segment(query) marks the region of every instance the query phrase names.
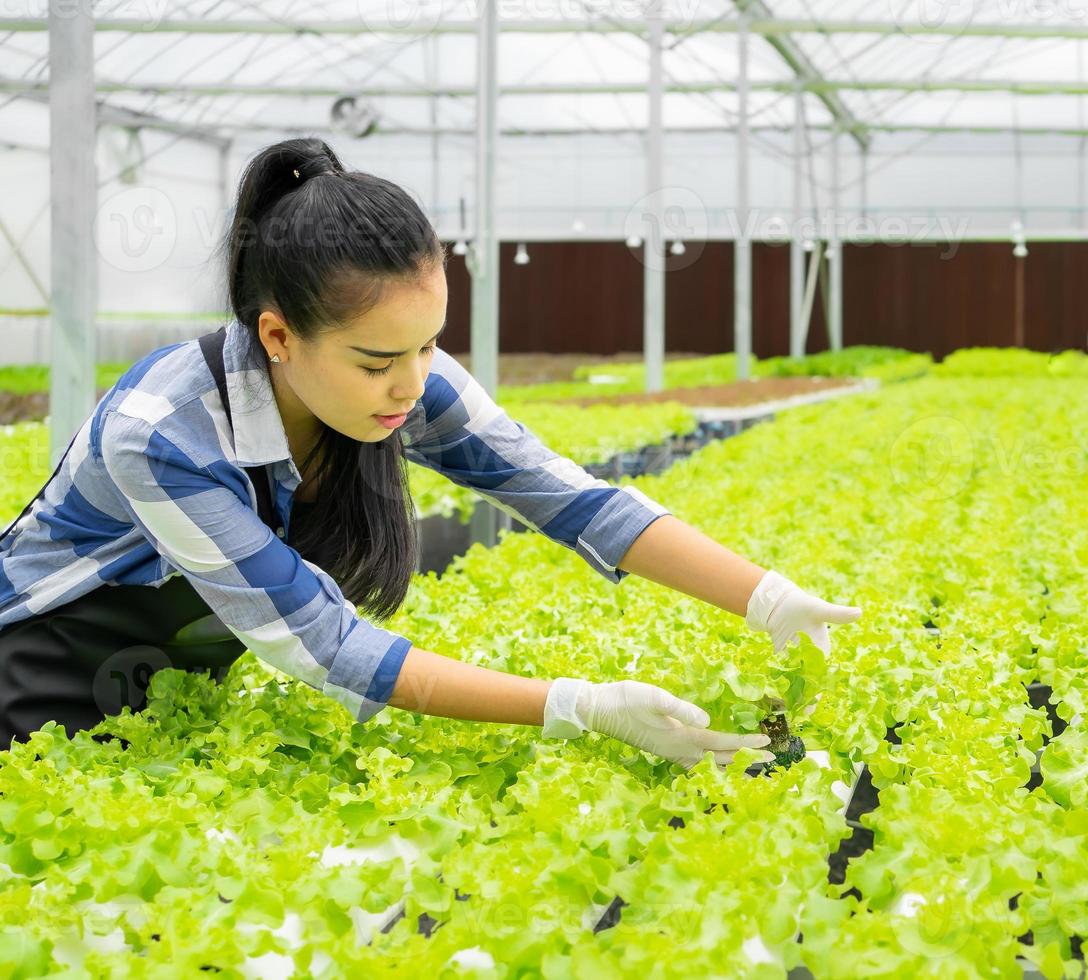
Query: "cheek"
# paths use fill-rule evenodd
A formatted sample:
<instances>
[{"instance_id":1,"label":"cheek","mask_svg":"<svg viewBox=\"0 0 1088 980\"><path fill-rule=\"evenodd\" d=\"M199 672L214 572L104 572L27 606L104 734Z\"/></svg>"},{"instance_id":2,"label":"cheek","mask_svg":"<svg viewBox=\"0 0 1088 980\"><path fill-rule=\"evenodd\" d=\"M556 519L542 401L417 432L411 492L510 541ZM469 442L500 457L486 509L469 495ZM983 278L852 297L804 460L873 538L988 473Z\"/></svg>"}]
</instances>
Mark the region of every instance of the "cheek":
<instances>
[{"instance_id":1,"label":"cheek","mask_svg":"<svg viewBox=\"0 0 1088 980\"><path fill-rule=\"evenodd\" d=\"M384 404L384 393L381 387L384 379L380 377L370 377L362 369L352 366L330 369L314 377L312 394L314 407L320 406L321 411L314 413L320 415L327 421L358 419L361 414L370 415L379 405Z\"/></svg>"}]
</instances>

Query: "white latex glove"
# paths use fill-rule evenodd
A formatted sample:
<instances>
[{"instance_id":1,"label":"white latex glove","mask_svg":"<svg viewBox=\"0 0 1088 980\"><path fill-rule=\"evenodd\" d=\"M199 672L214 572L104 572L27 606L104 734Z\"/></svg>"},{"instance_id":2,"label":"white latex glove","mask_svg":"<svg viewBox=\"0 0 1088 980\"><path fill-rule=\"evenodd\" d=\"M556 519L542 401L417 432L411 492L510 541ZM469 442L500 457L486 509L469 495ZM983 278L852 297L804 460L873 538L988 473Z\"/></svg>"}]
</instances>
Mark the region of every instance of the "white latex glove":
<instances>
[{"instance_id":1,"label":"white latex glove","mask_svg":"<svg viewBox=\"0 0 1088 980\"><path fill-rule=\"evenodd\" d=\"M605 734L690 769L703 758L706 751L712 751L718 766L728 765L740 747L760 748L770 743L769 737L762 734L741 735L709 730L709 714L701 708L651 684L632 680L600 683L562 677L552 683L546 700L543 730L544 737L574 738L589 730ZM773 753L765 752L761 761L773 761Z\"/></svg>"},{"instance_id":2,"label":"white latex glove","mask_svg":"<svg viewBox=\"0 0 1088 980\"><path fill-rule=\"evenodd\" d=\"M806 592L791 581L773 571L767 571L757 585L749 601L745 621L750 629L770 633L775 652L798 640L798 633L805 633L826 655L830 653L830 640L826 623L846 624L856 621L863 611L858 607L831 604Z\"/></svg>"}]
</instances>

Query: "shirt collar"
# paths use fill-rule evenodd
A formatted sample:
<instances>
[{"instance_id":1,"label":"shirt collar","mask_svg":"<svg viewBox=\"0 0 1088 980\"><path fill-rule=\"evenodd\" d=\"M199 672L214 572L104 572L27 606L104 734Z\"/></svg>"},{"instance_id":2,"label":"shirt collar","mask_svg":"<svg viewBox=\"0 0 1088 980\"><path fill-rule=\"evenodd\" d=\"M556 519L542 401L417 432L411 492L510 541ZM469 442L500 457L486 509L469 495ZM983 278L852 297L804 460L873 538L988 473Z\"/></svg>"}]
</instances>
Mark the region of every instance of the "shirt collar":
<instances>
[{"instance_id":1,"label":"shirt collar","mask_svg":"<svg viewBox=\"0 0 1088 980\"><path fill-rule=\"evenodd\" d=\"M251 342L248 330L235 319L227 323L224 347L224 362L236 453L241 467L259 466L291 459L290 449L270 379L263 358L250 355ZM252 366L252 360L257 360L257 367Z\"/></svg>"}]
</instances>

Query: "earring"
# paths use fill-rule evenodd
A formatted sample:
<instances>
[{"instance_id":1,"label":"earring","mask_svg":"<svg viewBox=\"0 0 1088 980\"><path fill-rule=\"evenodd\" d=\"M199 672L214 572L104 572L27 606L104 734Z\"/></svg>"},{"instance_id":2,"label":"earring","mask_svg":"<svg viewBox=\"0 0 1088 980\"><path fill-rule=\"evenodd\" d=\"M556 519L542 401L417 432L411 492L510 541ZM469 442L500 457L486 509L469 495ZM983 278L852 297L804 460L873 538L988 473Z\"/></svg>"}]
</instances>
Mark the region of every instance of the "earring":
<instances>
[{"instance_id":1,"label":"earring","mask_svg":"<svg viewBox=\"0 0 1088 980\"><path fill-rule=\"evenodd\" d=\"M280 363L280 358L278 354L274 354L270 359L272 363Z\"/></svg>"}]
</instances>

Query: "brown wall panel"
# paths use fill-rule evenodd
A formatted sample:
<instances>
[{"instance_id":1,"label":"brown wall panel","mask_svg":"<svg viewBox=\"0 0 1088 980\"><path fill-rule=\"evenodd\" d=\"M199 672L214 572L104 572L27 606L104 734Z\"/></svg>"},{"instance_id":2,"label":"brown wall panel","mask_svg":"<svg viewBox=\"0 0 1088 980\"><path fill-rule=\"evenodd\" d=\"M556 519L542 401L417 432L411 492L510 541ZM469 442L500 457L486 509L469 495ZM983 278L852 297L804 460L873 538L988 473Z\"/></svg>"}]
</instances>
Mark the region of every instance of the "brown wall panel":
<instances>
[{"instance_id":1,"label":"brown wall panel","mask_svg":"<svg viewBox=\"0 0 1088 980\"><path fill-rule=\"evenodd\" d=\"M1027 346L1041 350L1084 349L1088 343L1088 304L1085 300L1085 288L1088 283L1088 242L1029 242L1025 270L1025 341Z\"/></svg>"},{"instance_id":2,"label":"brown wall panel","mask_svg":"<svg viewBox=\"0 0 1088 980\"><path fill-rule=\"evenodd\" d=\"M1088 306L1083 299L1083 285L1088 279L1088 242L1030 243L1028 258L1017 261L1008 242L959 244L873 245L850 244L844 247L844 343L892 345L942 356L962 346L1012 345L1015 331L1016 263L1024 260L1026 343L1036 350L1084 348L1088 339ZM643 288L641 253L616 242L531 243L529 265L514 265L515 243L501 245L500 348L503 352L608 353L642 350ZM690 243L684 256L667 256L666 295L666 350L717 353L733 350L733 249L730 242ZM761 242L753 247L753 350L759 358L789 353L789 247ZM443 346L454 352L468 351L471 283L463 258L451 254L447 266L449 328ZM823 280L813 306L807 350L814 352L828 348Z\"/></svg>"},{"instance_id":3,"label":"brown wall panel","mask_svg":"<svg viewBox=\"0 0 1088 980\"><path fill-rule=\"evenodd\" d=\"M681 256L667 255L665 288L666 350L685 351L703 353L718 353L733 350L733 250L730 243L710 241L686 243L687 251ZM638 334L629 350L642 350L642 327L640 322Z\"/></svg>"},{"instance_id":4,"label":"brown wall panel","mask_svg":"<svg viewBox=\"0 0 1088 980\"><path fill-rule=\"evenodd\" d=\"M929 352L940 357L959 347L986 345L1004 346L1013 343L1014 319L1014 261L1010 243L961 243L956 249L946 244L874 245L849 244L844 251L844 344L882 344Z\"/></svg>"}]
</instances>

